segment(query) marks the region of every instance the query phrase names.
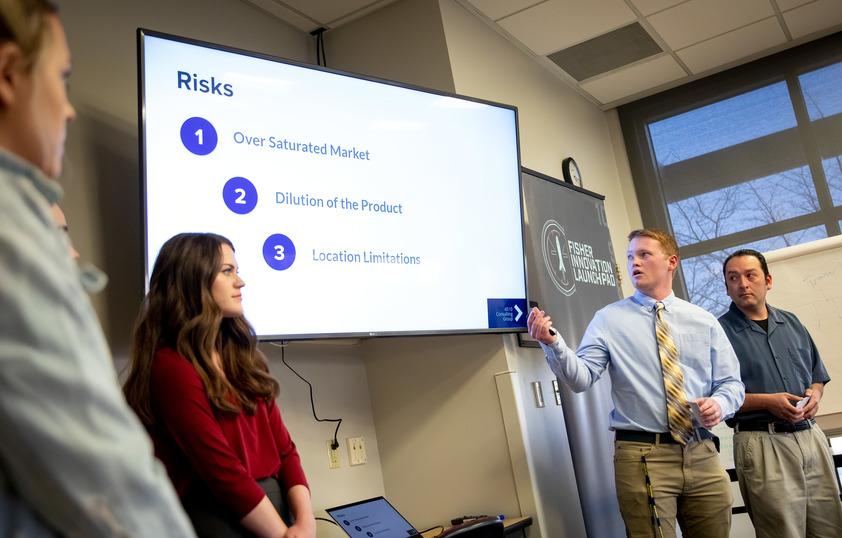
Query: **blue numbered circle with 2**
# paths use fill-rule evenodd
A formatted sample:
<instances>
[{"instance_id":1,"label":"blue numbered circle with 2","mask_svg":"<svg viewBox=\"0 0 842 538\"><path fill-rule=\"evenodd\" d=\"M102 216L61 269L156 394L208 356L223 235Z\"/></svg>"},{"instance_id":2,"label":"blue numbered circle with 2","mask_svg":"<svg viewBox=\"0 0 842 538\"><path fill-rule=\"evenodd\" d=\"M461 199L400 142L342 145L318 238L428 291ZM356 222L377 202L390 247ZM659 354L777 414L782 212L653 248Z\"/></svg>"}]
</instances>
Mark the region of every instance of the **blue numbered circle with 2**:
<instances>
[{"instance_id":1,"label":"blue numbered circle with 2","mask_svg":"<svg viewBox=\"0 0 842 538\"><path fill-rule=\"evenodd\" d=\"M194 154L202 156L210 154L217 147L218 136L214 126L206 119L199 117L193 117L186 120L182 125L180 132L182 142L187 149Z\"/></svg>"},{"instance_id":2,"label":"blue numbered circle with 2","mask_svg":"<svg viewBox=\"0 0 842 538\"><path fill-rule=\"evenodd\" d=\"M295 259L296 253L294 244L290 238L282 234L273 234L266 239L263 246L263 253L264 259L269 266L274 269L280 271L288 269L293 263Z\"/></svg>"},{"instance_id":3,"label":"blue numbered circle with 2","mask_svg":"<svg viewBox=\"0 0 842 538\"><path fill-rule=\"evenodd\" d=\"M223 198L226 205L232 212L239 214L246 214L252 211L256 207L258 196L257 190L251 181L243 177L233 177L226 182L223 188Z\"/></svg>"}]
</instances>

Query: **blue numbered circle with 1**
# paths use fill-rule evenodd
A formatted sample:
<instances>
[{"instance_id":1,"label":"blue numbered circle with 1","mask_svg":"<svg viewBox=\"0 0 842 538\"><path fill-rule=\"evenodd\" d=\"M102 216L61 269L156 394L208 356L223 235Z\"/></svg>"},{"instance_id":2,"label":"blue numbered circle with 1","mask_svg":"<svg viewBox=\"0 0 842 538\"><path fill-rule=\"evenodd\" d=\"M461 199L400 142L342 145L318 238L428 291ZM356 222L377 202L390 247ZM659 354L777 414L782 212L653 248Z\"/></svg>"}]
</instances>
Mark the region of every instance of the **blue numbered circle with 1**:
<instances>
[{"instance_id":1,"label":"blue numbered circle with 1","mask_svg":"<svg viewBox=\"0 0 842 538\"><path fill-rule=\"evenodd\" d=\"M217 146L218 138L217 133L213 125L206 119L199 117L192 117L185 121L182 125L180 132L182 142L187 149L194 154L202 156L207 155L213 151Z\"/></svg>"},{"instance_id":2,"label":"blue numbered circle with 1","mask_svg":"<svg viewBox=\"0 0 842 538\"><path fill-rule=\"evenodd\" d=\"M263 253L264 259L269 266L274 269L280 271L288 269L294 262L296 253L294 245L290 238L282 234L273 234L267 238L263 246Z\"/></svg>"},{"instance_id":3,"label":"blue numbered circle with 1","mask_svg":"<svg viewBox=\"0 0 842 538\"><path fill-rule=\"evenodd\" d=\"M226 182L223 188L223 198L226 205L232 212L239 214L246 214L252 211L256 207L258 196L257 190L251 181L243 177L233 177Z\"/></svg>"}]
</instances>

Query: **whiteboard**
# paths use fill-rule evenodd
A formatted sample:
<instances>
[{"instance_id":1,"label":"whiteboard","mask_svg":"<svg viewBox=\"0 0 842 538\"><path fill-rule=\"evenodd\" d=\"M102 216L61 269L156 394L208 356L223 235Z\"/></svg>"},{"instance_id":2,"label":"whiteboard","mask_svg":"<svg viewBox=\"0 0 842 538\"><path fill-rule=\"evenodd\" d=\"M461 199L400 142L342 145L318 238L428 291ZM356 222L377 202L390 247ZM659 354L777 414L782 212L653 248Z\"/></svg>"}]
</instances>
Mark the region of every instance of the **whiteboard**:
<instances>
[{"instance_id":1,"label":"whiteboard","mask_svg":"<svg viewBox=\"0 0 842 538\"><path fill-rule=\"evenodd\" d=\"M794 313L806 327L814 339L825 366L832 380L822 398L818 416L842 412L842 235L828 238L765 253L772 280L772 288L767 295L767 302L771 305Z\"/></svg>"}]
</instances>

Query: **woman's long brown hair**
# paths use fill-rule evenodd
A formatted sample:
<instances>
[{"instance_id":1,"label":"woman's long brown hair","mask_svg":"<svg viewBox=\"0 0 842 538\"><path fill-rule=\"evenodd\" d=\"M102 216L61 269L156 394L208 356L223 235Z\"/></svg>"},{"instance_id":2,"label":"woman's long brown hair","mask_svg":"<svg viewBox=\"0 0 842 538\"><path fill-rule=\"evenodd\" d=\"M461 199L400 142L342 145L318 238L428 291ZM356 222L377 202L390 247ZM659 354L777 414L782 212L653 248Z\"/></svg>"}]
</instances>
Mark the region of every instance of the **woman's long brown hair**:
<instances>
[{"instance_id":1,"label":"woman's long brown hair","mask_svg":"<svg viewBox=\"0 0 842 538\"><path fill-rule=\"evenodd\" d=\"M279 385L269 374L266 359L258 349L254 329L243 316L224 318L212 294L212 286L222 266L222 245L233 246L229 240L216 234L185 233L176 235L165 243L157 257L150 281L149 292L144 300L134 330L130 372L123 389L128 402L144 424L152 426L155 422L151 407L150 376L156 351L164 347L172 348L194 366L203 384L212 407L218 410L235 413L254 411L257 399L263 398L268 404L279 394ZM225 376L221 375L212 362L213 350L218 350Z\"/></svg>"}]
</instances>

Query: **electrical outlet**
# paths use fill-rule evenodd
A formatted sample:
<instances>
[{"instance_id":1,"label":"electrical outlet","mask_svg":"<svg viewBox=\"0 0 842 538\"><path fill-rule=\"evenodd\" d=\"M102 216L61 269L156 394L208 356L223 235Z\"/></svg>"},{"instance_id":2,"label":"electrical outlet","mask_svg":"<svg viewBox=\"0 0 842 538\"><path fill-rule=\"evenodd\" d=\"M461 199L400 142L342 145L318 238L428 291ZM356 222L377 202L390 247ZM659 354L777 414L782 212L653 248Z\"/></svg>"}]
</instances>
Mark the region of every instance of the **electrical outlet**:
<instances>
[{"instance_id":1,"label":"electrical outlet","mask_svg":"<svg viewBox=\"0 0 842 538\"><path fill-rule=\"evenodd\" d=\"M329 461L329 465L330 469L340 468L339 450L338 443L335 449L333 447L334 439L330 439L326 441Z\"/></svg>"},{"instance_id":2,"label":"electrical outlet","mask_svg":"<svg viewBox=\"0 0 842 538\"><path fill-rule=\"evenodd\" d=\"M349 461L351 466L367 463L367 459L365 445L363 437L355 437L353 438L346 438L347 447L349 456Z\"/></svg>"}]
</instances>

